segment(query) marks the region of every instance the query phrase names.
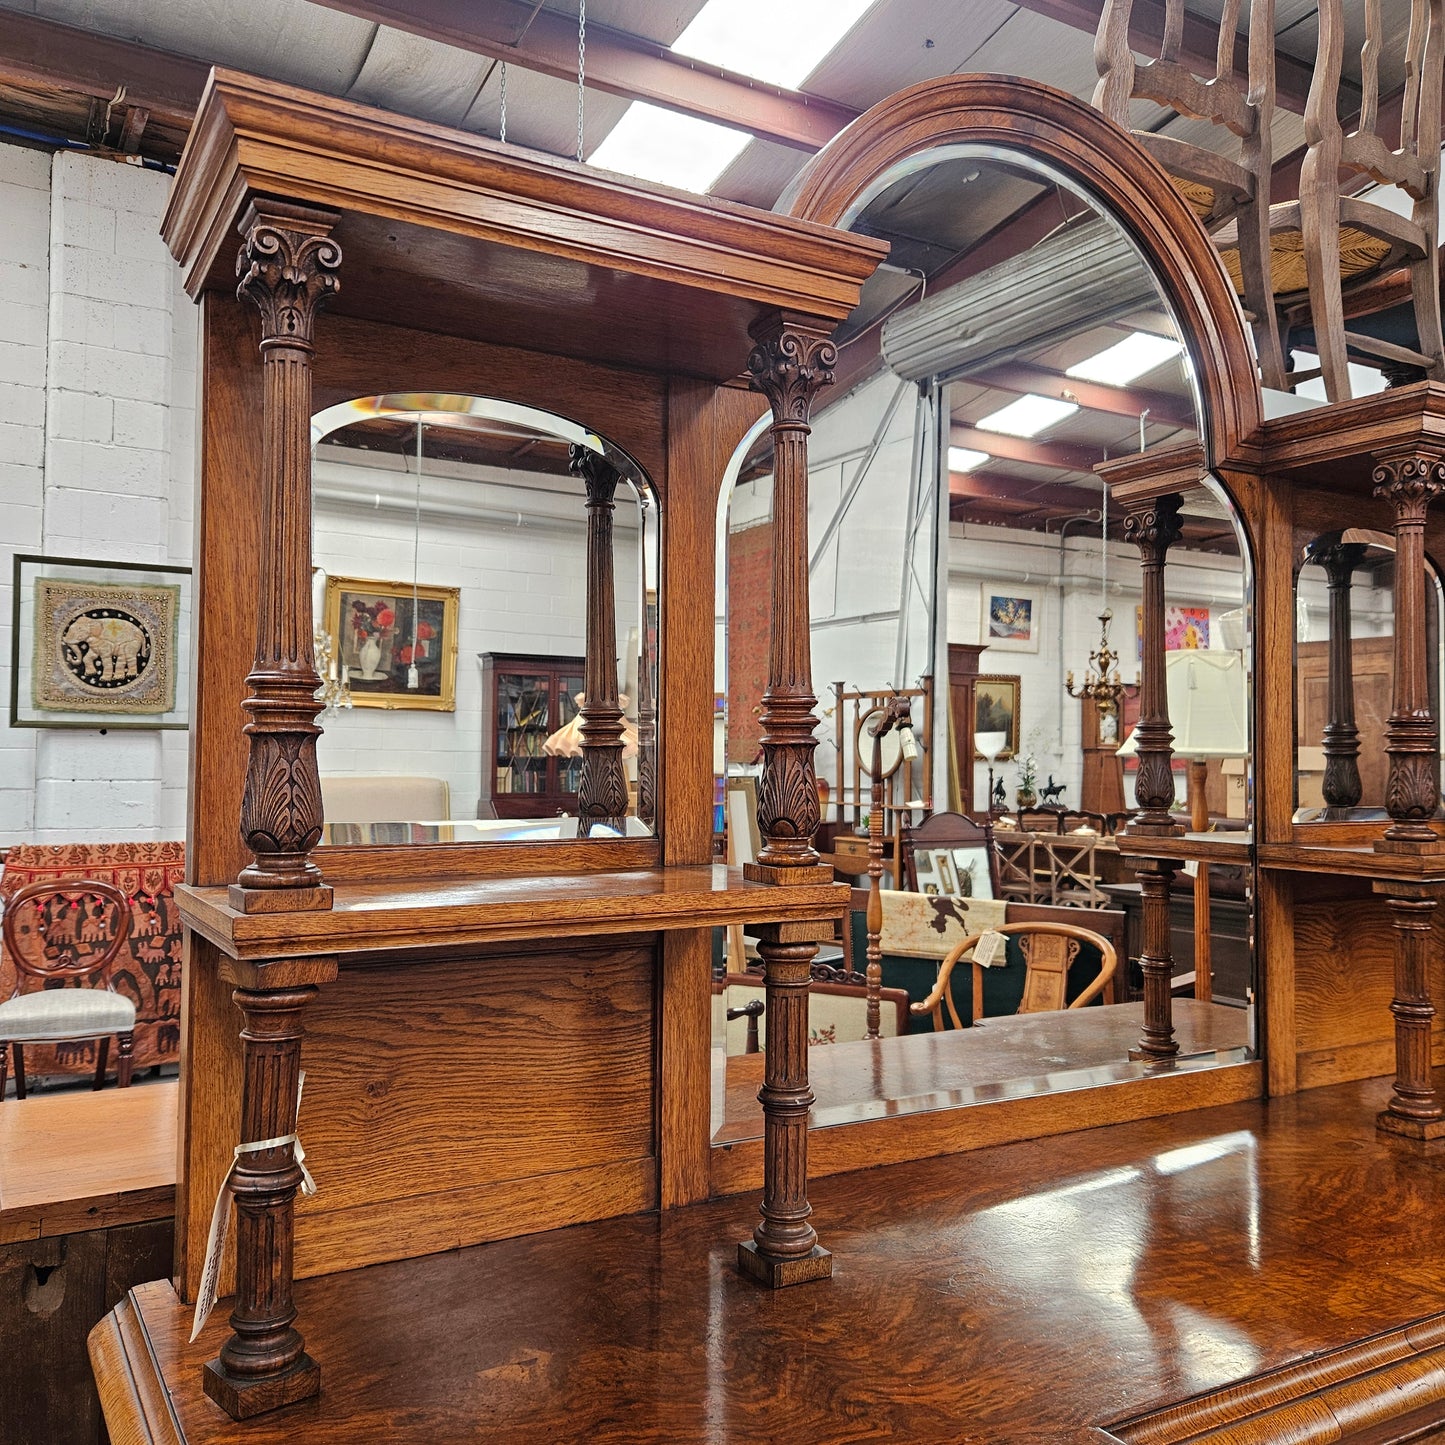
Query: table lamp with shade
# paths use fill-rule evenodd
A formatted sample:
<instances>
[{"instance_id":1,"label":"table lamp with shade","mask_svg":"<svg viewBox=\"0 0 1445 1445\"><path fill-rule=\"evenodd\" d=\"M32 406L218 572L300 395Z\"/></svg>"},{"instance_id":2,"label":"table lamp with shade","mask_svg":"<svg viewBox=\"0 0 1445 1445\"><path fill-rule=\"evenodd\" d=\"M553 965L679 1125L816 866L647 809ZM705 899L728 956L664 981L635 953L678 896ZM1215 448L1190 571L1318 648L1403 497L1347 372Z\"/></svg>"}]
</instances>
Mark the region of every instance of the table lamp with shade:
<instances>
[{"instance_id":1,"label":"table lamp with shade","mask_svg":"<svg viewBox=\"0 0 1445 1445\"><path fill-rule=\"evenodd\" d=\"M1188 760L1186 797L1192 832L1208 831L1208 812L1205 787L1208 760L1248 757L1248 700L1243 655L1239 651L1190 649L1165 652L1168 707L1175 756ZM1208 865L1200 862L1194 880L1195 919L1196 999L1207 1001L1212 997ZM1137 755L1134 731L1116 753L1125 758Z\"/></svg>"},{"instance_id":2,"label":"table lamp with shade","mask_svg":"<svg viewBox=\"0 0 1445 1445\"><path fill-rule=\"evenodd\" d=\"M1008 735L1004 730L976 732L974 738L975 749L988 761L988 787L986 811L992 816L993 810L994 765L998 759L1007 749Z\"/></svg>"}]
</instances>

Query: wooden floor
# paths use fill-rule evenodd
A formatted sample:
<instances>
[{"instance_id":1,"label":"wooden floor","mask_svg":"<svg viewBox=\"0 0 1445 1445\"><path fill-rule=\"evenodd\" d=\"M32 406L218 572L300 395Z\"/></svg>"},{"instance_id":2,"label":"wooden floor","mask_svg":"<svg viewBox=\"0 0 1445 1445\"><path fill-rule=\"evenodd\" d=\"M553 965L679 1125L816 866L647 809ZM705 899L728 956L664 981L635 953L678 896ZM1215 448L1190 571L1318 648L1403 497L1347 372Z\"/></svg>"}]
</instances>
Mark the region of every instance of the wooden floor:
<instances>
[{"instance_id":1,"label":"wooden floor","mask_svg":"<svg viewBox=\"0 0 1445 1445\"><path fill-rule=\"evenodd\" d=\"M1376 1137L1373 1119L1388 1090L1378 1082L1337 1086L1270 1103L1250 1102L818 1180L812 1191L816 1225L835 1258L834 1278L770 1295L735 1273L735 1245L755 1219L753 1199L731 1198L662 1215L633 1216L305 1282L297 1290L310 1349L323 1366L322 1398L236 1427L200 1394L199 1369L225 1336L224 1309L188 1347L189 1316L164 1284L143 1287L136 1300L150 1337L111 1325L112 1356L144 1376L153 1349L189 1445L226 1441L265 1445L515 1442L729 1442L967 1441L983 1445L1076 1445L1108 1439L1095 1428L1429 1314L1442 1308L1445 1158ZM1330 1434L1226 1436L1230 1440L1337 1440Z\"/></svg>"},{"instance_id":2,"label":"wooden floor","mask_svg":"<svg viewBox=\"0 0 1445 1445\"><path fill-rule=\"evenodd\" d=\"M817 1099L811 1116L814 1127L1082 1089L1142 1077L1146 1066L1127 1060L1142 1031L1143 1003L990 1018L974 1028L813 1047L809 1052L810 1083ZM762 1112L757 1097L766 1061L763 1053L726 1056L714 1050L713 1139L717 1145L762 1136ZM1248 1041L1246 1013L1241 1009L1180 998L1173 1003L1175 1028L1183 1056L1217 1052L1221 1063L1238 1063Z\"/></svg>"}]
</instances>

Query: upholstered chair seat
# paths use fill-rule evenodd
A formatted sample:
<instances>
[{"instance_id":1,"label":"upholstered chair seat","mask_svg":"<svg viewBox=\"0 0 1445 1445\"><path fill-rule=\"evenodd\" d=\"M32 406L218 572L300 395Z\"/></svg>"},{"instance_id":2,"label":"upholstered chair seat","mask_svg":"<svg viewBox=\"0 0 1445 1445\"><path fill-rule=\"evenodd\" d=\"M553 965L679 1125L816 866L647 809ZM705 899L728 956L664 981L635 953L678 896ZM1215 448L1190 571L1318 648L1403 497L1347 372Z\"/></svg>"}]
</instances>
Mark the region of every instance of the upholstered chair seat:
<instances>
[{"instance_id":1,"label":"upholstered chair seat","mask_svg":"<svg viewBox=\"0 0 1445 1445\"><path fill-rule=\"evenodd\" d=\"M101 987L76 987L42 990L14 998L0 1005L0 1041L44 1042L91 1038L106 1034L132 1032L136 1021L136 1006L130 999Z\"/></svg>"}]
</instances>

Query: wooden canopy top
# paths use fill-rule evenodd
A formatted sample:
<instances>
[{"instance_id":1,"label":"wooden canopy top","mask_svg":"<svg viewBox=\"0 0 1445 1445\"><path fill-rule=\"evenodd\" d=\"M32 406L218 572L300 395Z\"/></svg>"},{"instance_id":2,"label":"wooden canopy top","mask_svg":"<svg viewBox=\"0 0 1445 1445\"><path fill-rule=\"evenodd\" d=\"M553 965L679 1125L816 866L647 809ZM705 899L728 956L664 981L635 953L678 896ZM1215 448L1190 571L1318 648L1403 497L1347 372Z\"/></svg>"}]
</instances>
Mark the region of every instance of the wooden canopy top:
<instances>
[{"instance_id":1,"label":"wooden canopy top","mask_svg":"<svg viewBox=\"0 0 1445 1445\"><path fill-rule=\"evenodd\" d=\"M752 345L747 330L762 314L780 310L815 319L830 329L853 309L863 283L887 252L887 244L820 225L652 185L450 129L231 71L213 69L177 172L161 233L182 268L188 293L233 289L238 223L250 198L264 196L339 212L336 234L344 255L337 311L538 350L725 380L742 373Z\"/></svg>"}]
</instances>

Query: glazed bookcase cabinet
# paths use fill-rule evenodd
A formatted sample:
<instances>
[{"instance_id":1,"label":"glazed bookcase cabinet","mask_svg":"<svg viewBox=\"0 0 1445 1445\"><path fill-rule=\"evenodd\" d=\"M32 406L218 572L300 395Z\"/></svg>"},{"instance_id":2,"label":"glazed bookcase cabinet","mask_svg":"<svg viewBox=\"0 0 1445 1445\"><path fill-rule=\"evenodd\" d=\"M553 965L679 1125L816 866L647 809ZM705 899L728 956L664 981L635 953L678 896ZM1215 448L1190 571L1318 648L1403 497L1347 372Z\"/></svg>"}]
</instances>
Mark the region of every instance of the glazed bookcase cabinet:
<instances>
[{"instance_id":1,"label":"glazed bookcase cabinet","mask_svg":"<svg viewBox=\"0 0 1445 1445\"><path fill-rule=\"evenodd\" d=\"M481 656L483 689L482 740L482 790L478 808L479 817L512 818L543 818L575 810L581 758L548 756L542 748L549 735L572 720L577 712L576 695L583 691L584 658L489 652Z\"/></svg>"}]
</instances>

